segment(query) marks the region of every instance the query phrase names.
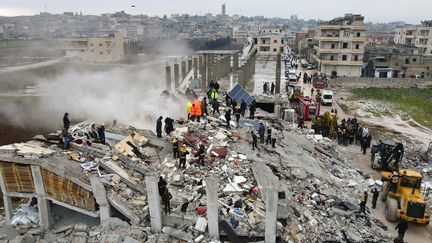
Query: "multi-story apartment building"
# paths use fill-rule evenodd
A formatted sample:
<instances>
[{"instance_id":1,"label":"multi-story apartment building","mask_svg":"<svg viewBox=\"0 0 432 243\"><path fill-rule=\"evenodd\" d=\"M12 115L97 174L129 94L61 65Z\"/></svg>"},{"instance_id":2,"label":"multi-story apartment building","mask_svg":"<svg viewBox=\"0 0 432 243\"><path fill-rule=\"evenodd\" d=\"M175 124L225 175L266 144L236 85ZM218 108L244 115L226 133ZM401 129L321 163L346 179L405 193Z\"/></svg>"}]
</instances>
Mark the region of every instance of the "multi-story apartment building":
<instances>
[{"instance_id":1,"label":"multi-story apartment building","mask_svg":"<svg viewBox=\"0 0 432 243\"><path fill-rule=\"evenodd\" d=\"M347 14L343 17L337 18L327 22L323 22L316 28L315 39L319 42L314 48L314 52L312 56L320 71L329 76L338 76L357 77L361 76L361 73L363 62L364 47L366 39L366 33L367 27L364 23L364 17L360 15Z\"/></svg>"},{"instance_id":2,"label":"multi-story apartment building","mask_svg":"<svg viewBox=\"0 0 432 243\"><path fill-rule=\"evenodd\" d=\"M65 56L70 58L74 57L79 59L85 62L96 63L109 63L116 62L124 60L124 40L122 34L119 34L106 37L78 37L65 39L63 48L65 51Z\"/></svg>"},{"instance_id":3,"label":"multi-story apartment building","mask_svg":"<svg viewBox=\"0 0 432 243\"><path fill-rule=\"evenodd\" d=\"M411 44L417 47L422 49L424 55L428 55L432 56L432 20L427 21L422 21L420 26L412 26L400 27L395 29L395 35L394 40L395 44Z\"/></svg>"},{"instance_id":4,"label":"multi-story apartment building","mask_svg":"<svg viewBox=\"0 0 432 243\"><path fill-rule=\"evenodd\" d=\"M276 55L280 53L281 54L286 52L286 41L283 35L268 35L264 36L254 37L254 44L256 45L258 54L263 55Z\"/></svg>"}]
</instances>

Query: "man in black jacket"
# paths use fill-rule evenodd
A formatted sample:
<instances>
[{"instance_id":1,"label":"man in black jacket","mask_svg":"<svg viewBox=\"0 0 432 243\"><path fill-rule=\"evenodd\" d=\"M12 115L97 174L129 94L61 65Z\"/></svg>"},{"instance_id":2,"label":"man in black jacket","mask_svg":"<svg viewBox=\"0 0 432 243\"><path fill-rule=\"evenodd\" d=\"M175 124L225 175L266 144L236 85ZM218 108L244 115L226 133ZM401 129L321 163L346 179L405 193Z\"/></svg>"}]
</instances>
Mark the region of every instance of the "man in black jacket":
<instances>
[{"instance_id":1,"label":"man in black jacket","mask_svg":"<svg viewBox=\"0 0 432 243\"><path fill-rule=\"evenodd\" d=\"M398 229L398 235L403 241L404 235L405 233L408 228L408 222L404 219L403 218L395 228L396 229Z\"/></svg>"}]
</instances>

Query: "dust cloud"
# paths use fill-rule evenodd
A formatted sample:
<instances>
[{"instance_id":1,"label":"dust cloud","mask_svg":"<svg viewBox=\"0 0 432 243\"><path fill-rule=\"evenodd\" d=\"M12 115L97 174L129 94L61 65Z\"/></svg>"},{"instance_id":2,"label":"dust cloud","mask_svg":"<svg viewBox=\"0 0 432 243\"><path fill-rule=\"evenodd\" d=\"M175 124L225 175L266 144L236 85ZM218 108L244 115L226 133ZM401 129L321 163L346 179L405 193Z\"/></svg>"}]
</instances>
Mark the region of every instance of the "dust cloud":
<instances>
[{"instance_id":1,"label":"dust cloud","mask_svg":"<svg viewBox=\"0 0 432 243\"><path fill-rule=\"evenodd\" d=\"M75 69L70 69L55 77L48 79L42 79L35 81L37 89L41 96L30 103L12 102L0 108L0 112L15 125L34 127L34 126L47 128L58 129L62 124L62 117L65 112L69 113L71 119L75 121L90 120L105 122L110 122L114 119L122 123L132 124L144 128L154 128L153 119L161 115L165 117L167 115L177 118L182 115L183 102L163 99L160 95L165 86L165 73L162 65L154 64L149 66L115 67L107 71L83 71Z\"/></svg>"}]
</instances>

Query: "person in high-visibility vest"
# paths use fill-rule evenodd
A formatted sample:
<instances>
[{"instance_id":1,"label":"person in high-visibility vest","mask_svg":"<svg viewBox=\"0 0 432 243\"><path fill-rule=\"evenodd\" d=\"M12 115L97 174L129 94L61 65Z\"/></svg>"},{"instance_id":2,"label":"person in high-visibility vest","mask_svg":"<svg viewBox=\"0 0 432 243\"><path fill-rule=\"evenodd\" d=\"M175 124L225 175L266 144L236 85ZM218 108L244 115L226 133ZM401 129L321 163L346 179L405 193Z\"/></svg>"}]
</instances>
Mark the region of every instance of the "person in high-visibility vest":
<instances>
[{"instance_id":1,"label":"person in high-visibility vest","mask_svg":"<svg viewBox=\"0 0 432 243\"><path fill-rule=\"evenodd\" d=\"M195 103L192 103L192 105L190 109L190 119L193 121L195 121L196 105Z\"/></svg>"},{"instance_id":2,"label":"person in high-visibility vest","mask_svg":"<svg viewBox=\"0 0 432 243\"><path fill-rule=\"evenodd\" d=\"M202 115L201 103L198 99L194 101L193 105L195 105L195 112L194 114L197 119L198 122L200 122L200 118Z\"/></svg>"},{"instance_id":3,"label":"person in high-visibility vest","mask_svg":"<svg viewBox=\"0 0 432 243\"><path fill-rule=\"evenodd\" d=\"M210 96L212 101L216 101L217 100L219 96L217 91L215 90L212 91Z\"/></svg>"},{"instance_id":4,"label":"person in high-visibility vest","mask_svg":"<svg viewBox=\"0 0 432 243\"><path fill-rule=\"evenodd\" d=\"M192 106L192 104L188 99L187 104L187 116L189 120L191 115L190 113L191 108Z\"/></svg>"}]
</instances>

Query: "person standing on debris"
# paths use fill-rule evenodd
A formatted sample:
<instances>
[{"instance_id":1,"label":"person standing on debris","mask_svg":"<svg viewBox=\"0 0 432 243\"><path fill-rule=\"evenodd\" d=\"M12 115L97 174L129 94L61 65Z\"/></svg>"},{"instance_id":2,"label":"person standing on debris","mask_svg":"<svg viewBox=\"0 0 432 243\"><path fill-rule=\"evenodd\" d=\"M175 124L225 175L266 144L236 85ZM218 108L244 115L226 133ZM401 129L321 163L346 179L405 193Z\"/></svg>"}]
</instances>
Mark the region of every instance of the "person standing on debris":
<instances>
[{"instance_id":1,"label":"person standing on debris","mask_svg":"<svg viewBox=\"0 0 432 243\"><path fill-rule=\"evenodd\" d=\"M275 85L272 81L271 86L271 94L273 94L275 89Z\"/></svg>"},{"instance_id":2,"label":"person standing on debris","mask_svg":"<svg viewBox=\"0 0 432 243\"><path fill-rule=\"evenodd\" d=\"M264 142L265 131L265 127L261 121L260 126L258 130L258 134L260 138L260 143L263 144Z\"/></svg>"},{"instance_id":3,"label":"person standing on debris","mask_svg":"<svg viewBox=\"0 0 432 243\"><path fill-rule=\"evenodd\" d=\"M239 123L241 113L241 109L240 105L236 105L234 109L234 114L236 118L237 125L238 127Z\"/></svg>"},{"instance_id":4,"label":"person standing on debris","mask_svg":"<svg viewBox=\"0 0 432 243\"><path fill-rule=\"evenodd\" d=\"M162 121L163 117L161 115L157 120L156 126L156 130L157 136L158 138L162 138Z\"/></svg>"},{"instance_id":5,"label":"person standing on debris","mask_svg":"<svg viewBox=\"0 0 432 243\"><path fill-rule=\"evenodd\" d=\"M361 146L362 133L362 129L363 128L359 127L356 132L355 137L356 146L357 145L361 144L359 145Z\"/></svg>"},{"instance_id":6,"label":"person standing on debris","mask_svg":"<svg viewBox=\"0 0 432 243\"><path fill-rule=\"evenodd\" d=\"M245 101L244 100L243 98L240 105L241 107L241 116L243 117L245 116L245 112L247 108L247 105Z\"/></svg>"},{"instance_id":7,"label":"person standing on debris","mask_svg":"<svg viewBox=\"0 0 432 243\"><path fill-rule=\"evenodd\" d=\"M159 195L162 197L166 189L167 183L161 175L160 178L158 182L158 185Z\"/></svg>"},{"instance_id":8,"label":"person standing on debris","mask_svg":"<svg viewBox=\"0 0 432 243\"><path fill-rule=\"evenodd\" d=\"M205 113L206 117L208 114L207 105L207 100L205 96L201 102L201 112L203 116Z\"/></svg>"},{"instance_id":9,"label":"person standing on debris","mask_svg":"<svg viewBox=\"0 0 432 243\"><path fill-rule=\"evenodd\" d=\"M408 228L408 222L404 219L402 218L401 220L395 228L396 229L398 230L398 236L403 240L405 233Z\"/></svg>"},{"instance_id":10,"label":"person standing on debris","mask_svg":"<svg viewBox=\"0 0 432 243\"><path fill-rule=\"evenodd\" d=\"M258 151L259 150L257 146L257 142L258 140L257 135L253 132L255 131L251 131L252 141L252 149L253 151L256 147Z\"/></svg>"},{"instance_id":11,"label":"person standing on debris","mask_svg":"<svg viewBox=\"0 0 432 243\"><path fill-rule=\"evenodd\" d=\"M65 129L69 129L70 123L70 121L68 117L69 114L67 113L65 113L63 117L63 121L64 127Z\"/></svg>"},{"instance_id":12,"label":"person standing on debris","mask_svg":"<svg viewBox=\"0 0 432 243\"><path fill-rule=\"evenodd\" d=\"M229 108L225 113L225 119L227 123L227 129L230 129L231 113L231 111Z\"/></svg>"},{"instance_id":13,"label":"person standing on debris","mask_svg":"<svg viewBox=\"0 0 432 243\"><path fill-rule=\"evenodd\" d=\"M313 96L314 90L313 86L311 89L311 96Z\"/></svg>"},{"instance_id":14,"label":"person standing on debris","mask_svg":"<svg viewBox=\"0 0 432 243\"><path fill-rule=\"evenodd\" d=\"M173 124L174 120L172 119L168 116L165 119L165 130L168 136L169 135L170 135L171 132L174 131Z\"/></svg>"},{"instance_id":15,"label":"person standing on debris","mask_svg":"<svg viewBox=\"0 0 432 243\"><path fill-rule=\"evenodd\" d=\"M192 105L190 109L190 120L194 122L195 121L195 117L196 109L197 109L194 102L193 104L192 102Z\"/></svg>"},{"instance_id":16,"label":"person standing on debris","mask_svg":"<svg viewBox=\"0 0 432 243\"><path fill-rule=\"evenodd\" d=\"M270 125L268 125L267 128L267 133L266 144L267 146L270 142L270 145L272 140L271 133L272 129Z\"/></svg>"},{"instance_id":17,"label":"person standing on debris","mask_svg":"<svg viewBox=\"0 0 432 243\"><path fill-rule=\"evenodd\" d=\"M181 168L185 169L186 165L186 157L188 153L189 155L189 152L187 150L185 145L183 144L180 149L179 154L179 164L178 168L180 169Z\"/></svg>"},{"instance_id":18,"label":"person standing on debris","mask_svg":"<svg viewBox=\"0 0 432 243\"><path fill-rule=\"evenodd\" d=\"M363 129L362 134L362 136L363 138L367 136L369 132L368 129L369 128L365 126Z\"/></svg>"},{"instance_id":19,"label":"person standing on debris","mask_svg":"<svg viewBox=\"0 0 432 243\"><path fill-rule=\"evenodd\" d=\"M365 191L362 197L362 199L360 203L360 212L364 213L365 215L366 213L366 206L368 197L368 193L369 192Z\"/></svg>"},{"instance_id":20,"label":"person standing on debris","mask_svg":"<svg viewBox=\"0 0 432 243\"><path fill-rule=\"evenodd\" d=\"M271 130L271 134L272 148L275 148L276 139L277 139L279 132L278 130L274 125Z\"/></svg>"},{"instance_id":21,"label":"person standing on debris","mask_svg":"<svg viewBox=\"0 0 432 243\"><path fill-rule=\"evenodd\" d=\"M105 129L104 124L102 124L97 128L97 132L100 143L105 144L106 140L105 142Z\"/></svg>"},{"instance_id":22,"label":"person standing on debris","mask_svg":"<svg viewBox=\"0 0 432 243\"><path fill-rule=\"evenodd\" d=\"M217 100L212 103L213 113L213 117L215 114L216 111L219 115L220 116L221 114L219 110L220 105L218 101Z\"/></svg>"},{"instance_id":23,"label":"person standing on debris","mask_svg":"<svg viewBox=\"0 0 432 243\"><path fill-rule=\"evenodd\" d=\"M172 142L173 150L173 155L174 159L177 159L179 156L179 145L178 140L174 137Z\"/></svg>"},{"instance_id":24,"label":"person standing on debris","mask_svg":"<svg viewBox=\"0 0 432 243\"><path fill-rule=\"evenodd\" d=\"M264 82L263 87L263 94L266 94L268 91L268 83L266 82Z\"/></svg>"},{"instance_id":25,"label":"person standing on debris","mask_svg":"<svg viewBox=\"0 0 432 243\"><path fill-rule=\"evenodd\" d=\"M188 121L191 117L191 113L190 113L192 105L192 104L188 99L187 104L187 115Z\"/></svg>"},{"instance_id":26,"label":"person standing on debris","mask_svg":"<svg viewBox=\"0 0 432 243\"><path fill-rule=\"evenodd\" d=\"M254 98L250 105L249 110L250 112L249 117L250 119L254 119L254 115L256 110L256 102Z\"/></svg>"},{"instance_id":27,"label":"person standing on debris","mask_svg":"<svg viewBox=\"0 0 432 243\"><path fill-rule=\"evenodd\" d=\"M366 136L362 138L361 141L361 150L364 155L366 154L367 147L368 141L367 136Z\"/></svg>"},{"instance_id":28,"label":"person standing on debris","mask_svg":"<svg viewBox=\"0 0 432 243\"><path fill-rule=\"evenodd\" d=\"M166 190L165 190L163 195L162 196L162 202L164 203L165 209L165 214L171 214L170 200L172 199L172 196L167 187Z\"/></svg>"},{"instance_id":29,"label":"person standing on debris","mask_svg":"<svg viewBox=\"0 0 432 243\"><path fill-rule=\"evenodd\" d=\"M198 159L197 163L202 164L200 165L205 166L204 160L205 158L206 150L203 144L200 144L199 147L199 149L196 155L197 157L198 155Z\"/></svg>"},{"instance_id":30,"label":"person standing on debris","mask_svg":"<svg viewBox=\"0 0 432 243\"><path fill-rule=\"evenodd\" d=\"M228 91L225 95L225 98L226 106L229 107L231 103L231 99L228 94Z\"/></svg>"},{"instance_id":31,"label":"person standing on debris","mask_svg":"<svg viewBox=\"0 0 432 243\"><path fill-rule=\"evenodd\" d=\"M63 149L68 149L70 146L70 142L73 141L73 137L72 136L65 127L62 131L63 143Z\"/></svg>"},{"instance_id":32,"label":"person standing on debris","mask_svg":"<svg viewBox=\"0 0 432 243\"><path fill-rule=\"evenodd\" d=\"M372 208L375 209L376 207L377 200L379 195L379 190L378 192L377 188L373 188L371 191L373 195L372 200Z\"/></svg>"}]
</instances>

